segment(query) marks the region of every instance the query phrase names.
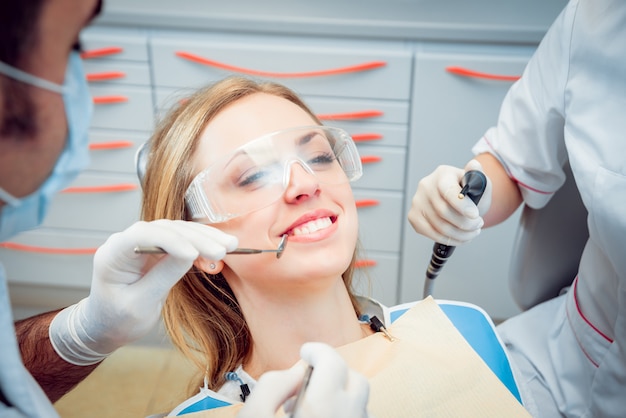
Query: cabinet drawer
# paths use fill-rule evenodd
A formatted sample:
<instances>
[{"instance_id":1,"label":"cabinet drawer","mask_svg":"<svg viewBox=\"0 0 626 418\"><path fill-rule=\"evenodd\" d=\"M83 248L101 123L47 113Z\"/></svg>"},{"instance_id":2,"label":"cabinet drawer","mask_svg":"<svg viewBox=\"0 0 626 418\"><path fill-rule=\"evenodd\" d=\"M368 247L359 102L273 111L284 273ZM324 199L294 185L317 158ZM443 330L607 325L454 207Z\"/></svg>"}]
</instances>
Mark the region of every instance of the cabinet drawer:
<instances>
[{"instance_id":1,"label":"cabinet drawer","mask_svg":"<svg viewBox=\"0 0 626 418\"><path fill-rule=\"evenodd\" d=\"M311 39L233 36L223 37L200 34L171 34L152 37L150 43L156 85L177 88L191 87L196 88L234 74L239 74L275 80L292 88L301 95L317 95L368 98L399 99L408 100L410 92L411 52L397 44L369 42L347 42L322 40L316 41ZM358 68L354 71L343 71L348 68ZM184 57L195 57L195 60Z\"/></svg>"},{"instance_id":2,"label":"cabinet drawer","mask_svg":"<svg viewBox=\"0 0 626 418\"><path fill-rule=\"evenodd\" d=\"M93 128L116 129L138 130L143 131L151 131L154 126L154 110L151 91L149 88L126 86L118 86L112 87L96 86L90 85L90 91L95 104L93 117L90 126Z\"/></svg>"},{"instance_id":3,"label":"cabinet drawer","mask_svg":"<svg viewBox=\"0 0 626 418\"><path fill-rule=\"evenodd\" d=\"M151 86L150 71L149 66L145 63L139 63L118 61L106 62L96 62L88 60L84 60L84 68L87 79L90 84L95 86L126 85Z\"/></svg>"},{"instance_id":4,"label":"cabinet drawer","mask_svg":"<svg viewBox=\"0 0 626 418\"><path fill-rule=\"evenodd\" d=\"M399 256L396 254L388 254L371 251L364 251L360 256L353 281L353 288L356 294L371 297L377 300L387 306L392 306L398 303L397 298L399 263Z\"/></svg>"},{"instance_id":5,"label":"cabinet drawer","mask_svg":"<svg viewBox=\"0 0 626 418\"><path fill-rule=\"evenodd\" d=\"M43 226L48 227L89 230L96 231L117 232L126 228L139 219L141 199L141 190L135 175L99 175L86 172L80 175L71 186L55 196L51 205L49 212L44 221Z\"/></svg>"},{"instance_id":6,"label":"cabinet drawer","mask_svg":"<svg viewBox=\"0 0 626 418\"><path fill-rule=\"evenodd\" d=\"M0 243L0 260L6 269L8 281L13 283L36 284L51 286L56 285L80 288L89 288L91 282L93 266L93 255L95 251L107 238L108 234L92 234L77 232L62 232L42 229L21 233L8 242Z\"/></svg>"},{"instance_id":7,"label":"cabinet drawer","mask_svg":"<svg viewBox=\"0 0 626 418\"><path fill-rule=\"evenodd\" d=\"M150 138L148 133L133 133L126 131L100 130L92 129L89 134L90 148L90 156L91 160L88 170L121 173L136 174L135 161L135 155L139 147Z\"/></svg>"},{"instance_id":8,"label":"cabinet drawer","mask_svg":"<svg viewBox=\"0 0 626 418\"><path fill-rule=\"evenodd\" d=\"M345 130L351 135L353 140L359 145L378 145L406 147L408 134L408 127L405 125L394 125L363 122L325 121L324 125L337 127Z\"/></svg>"},{"instance_id":9,"label":"cabinet drawer","mask_svg":"<svg viewBox=\"0 0 626 418\"><path fill-rule=\"evenodd\" d=\"M149 60L147 42L147 35L143 32L132 30L116 30L114 31L92 27L82 31L80 37L83 51L82 55L84 60L101 62L112 61L137 61L146 62Z\"/></svg>"},{"instance_id":10,"label":"cabinet drawer","mask_svg":"<svg viewBox=\"0 0 626 418\"><path fill-rule=\"evenodd\" d=\"M324 123L330 125L335 121L376 122L393 123L404 124L408 123L409 107L408 102L396 101L374 100L356 100L328 98L323 98L307 96L302 99Z\"/></svg>"},{"instance_id":11,"label":"cabinet drawer","mask_svg":"<svg viewBox=\"0 0 626 418\"><path fill-rule=\"evenodd\" d=\"M357 146L363 165L363 175L360 179L353 183L353 187L400 191L404 190L405 159L405 149L392 147L364 145L359 144Z\"/></svg>"},{"instance_id":12,"label":"cabinet drawer","mask_svg":"<svg viewBox=\"0 0 626 418\"><path fill-rule=\"evenodd\" d=\"M353 193L357 203L359 222L359 237L363 247L369 250L373 250L393 252L400 250L401 238L401 232L403 224L402 213L403 198L401 192L389 192L354 189Z\"/></svg>"}]
</instances>

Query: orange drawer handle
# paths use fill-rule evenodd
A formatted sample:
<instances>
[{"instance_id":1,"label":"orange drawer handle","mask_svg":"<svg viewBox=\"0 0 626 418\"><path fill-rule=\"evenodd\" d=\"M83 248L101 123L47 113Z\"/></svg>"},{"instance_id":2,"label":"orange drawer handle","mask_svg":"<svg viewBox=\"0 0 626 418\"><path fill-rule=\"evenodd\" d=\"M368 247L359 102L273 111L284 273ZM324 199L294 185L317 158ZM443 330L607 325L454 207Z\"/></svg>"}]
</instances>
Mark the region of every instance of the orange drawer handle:
<instances>
[{"instance_id":1,"label":"orange drawer handle","mask_svg":"<svg viewBox=\"0 0 626 418\"><path fill-rule=\"evenodd\" d=\"M344 113L328 114L318 114L317 117L322 120L341 120L362 119L373 118L383 116L384 112L377 110L367 110L365 111L361 111Z\"/></svg>"},{"instance_id":2,"label":"orange drawer handle","mask_svg":"<svg viewBox=\"0 0 626 418\"><path fill-rule=\"evenodd\" d=\"M361 134L355 134L351 135L352 139L356 142L363 142L370 141L379 140L383 139L383 135L376 133L363 133Z\"/></svg>"},{"instance_id":3,"label":"orange drawer handle","mask_svg":"<svg viewBox=\"0 0 626 418\"><path fill-rule=\"evenodd\" d=\"M124 103L129 101L128 97L119 95L115 95L113 96L97 96L93 97L93 103L97 105L100 104L107 104Z\"/></svg>"},{"instance_id":4,"label":"orange drawer handle","mask_svg":"<svg viewBox=\"0 0 626 418\"><path fill-rule=\"evenodd\" d=\"M375 163L382 161L382 157L369 155L371 156L361 156L361 160L362 164Z\"/></svg>"},{"instance_id":5,"label":"orange drawer handle","mask_svg":"<svg viewBox=\"0 0 626 418\"><path fill-rule=\"evenodd\" d=\"M480 72L468 69L463 67L454 66L446 67L446 71L453 74L466 77L480 78L484 79L504 81L516 81L521 77L519 76L503 75L487 73Z\"/></svg>"},{"instance_id":6,"label":"orange drawer handle","mask_svg":"<svg viewBox=\"0 0 626 418\"><path fill-rule=\"evenodd\" d=\"M110 72L92 73L86 74L86 78L88 82L102 81L125 78L127 73L116 71L112 71Z\"/></svg>"},{"instance_id":7,"label":"orange drawer handle","mask_svg":"<svg viewBox=\"0 0 626 418\"><path fill-rule=\"evenodd\" d=\"M104 57L119 54L123 52L123 48L119 47L104 47L102 48L85 51L81 53L81 59L90 59Z\"/></svg>"},{"instance_id":8,"label":"orange drawer handle","mask_svg":"<svg viewBox=\"0 0 626 418\"><path fill-rule=\"evenodd\" d=\"M5 248L10 250L51 254L79 255L88 255L96 253L97 248L57 248L49 247L33 246L11 242L5 242L0 244L0 248Z\"/></svg>"},{"instance_id":9,"label":"orange drawer handle","mask_svg":"<svg viewBox=\"0 0 626 418\"><path fill-rule=\"evenodd\" d=\"M123 184L118 184L102 186L73 187L62 190L62 193L100 193L117 192L121 192L130 191L138 189L137 185L130 183L121 183Z\"/></svg>"},{"instance_id":10,"label":"orange drawer handle","mask_svg":"<svg viewBox=\"0 0 626 418\"><path fill-rule=\"evenodd\" d=\"M351 66L325 70L305 72L287 72L283 73L275 72L270 72L239 67L212 60L187 52L181 51L177 51L175 56L197 63L229 71L251 75L264 77L285 78L300 78L326 76L358 72L367 71L386 66L386 62L382 61L376 61L368 62Z\"/></svg>"},{"instance_id":11,"label":"orange drawer handle","mask_svg":"<svg viewBox=\"0 0 626 418\"><path fill-rule=\"evenodd\" d=\"M356 207L359 208L376 206L380 205L380 201L375 199L362 199L356 201Z\"/></svg>"},{"instance_id":12,"label":"orange drawer handle","mask_svg":"<svg viewBox=\"0 0 626 418\"><path fill-rule=\"evenodd\" d=\"M112 141L99 143L95 143L89 144L89 150L106 150L115 149L130 148L133 146L133 142L129 141L119 140L121 141Z\"/></svg>"},{"instance_id":13,"label":"orange drawer handle","mask_svg":"<svg viewBox=\"0 0 626 418\"><path fill-rule=\"evenodd\" d=\"M355 263L355 268L363 268L374 267L378 264L377 263L375 260L369 259L364 259L360 260L357 260Z\"/></svg>"}]
</instances>

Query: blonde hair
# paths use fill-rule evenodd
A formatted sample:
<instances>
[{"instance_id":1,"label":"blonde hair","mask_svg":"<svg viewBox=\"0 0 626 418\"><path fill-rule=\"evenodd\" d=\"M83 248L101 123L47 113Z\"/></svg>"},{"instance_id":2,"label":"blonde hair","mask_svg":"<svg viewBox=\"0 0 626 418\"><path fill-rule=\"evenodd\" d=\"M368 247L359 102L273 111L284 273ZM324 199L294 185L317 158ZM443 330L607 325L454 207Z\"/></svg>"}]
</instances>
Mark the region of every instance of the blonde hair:
<instances>
[{"instance_id":1,"label":"blonde hair","mask_svg":"<svg viewBox=\"0 0 626 418\"><path fill-rule=\"evenodd\" d=\"M150 141L150 152L143 183L142 219L148 221L159 219L188 219L184 202L184 194L194 175L190 162L198 145L201 134L209 122L228 105L244 97L257 93L271 94L293 102L305 111L321 126L320 121L295 93L286 87L272 82L258 82L242 77L230 77L198 91L169 112L159 124ZM227 282L220 274L213 276L192 267L186 274L171 290L164 305L163 312L164 324L174 345L188 358L192 360L201 372L206 374L210 388L216 389L224 385L226 373L234 370L245 361L252 347L251 335L237 301ZM351 264L342 276L357 316L360 310L352 290L352 279L357 252L356 248Z\"/></svg>"}]
</instances>

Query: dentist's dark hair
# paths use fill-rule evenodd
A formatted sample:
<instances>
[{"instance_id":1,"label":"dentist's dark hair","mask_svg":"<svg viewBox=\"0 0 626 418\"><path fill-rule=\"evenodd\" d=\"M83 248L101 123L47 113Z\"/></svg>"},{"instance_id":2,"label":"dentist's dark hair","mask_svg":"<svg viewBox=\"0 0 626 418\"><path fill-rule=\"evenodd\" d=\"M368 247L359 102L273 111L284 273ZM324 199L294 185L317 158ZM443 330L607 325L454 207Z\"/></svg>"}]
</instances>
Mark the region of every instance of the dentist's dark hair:
<instances>
[{"instance_id":1,"label":"dentist's dark hair","mask_svg":"<svg viewBox=\"0 0 626 418\"><path fill-rule=\"evenodd\" d=\"M12 1L2 0L0 4L0 61L18 68L22 67L28 56L28 52L33 50L38 38L38 24L44 0L26 0ZM28 86L0 74L0 95L1 99L0 116L0 140L7 138L26 138L31 136L35 133L36 129L32 115L34 111L34 105L30 97Z\"/></svg>"}]
</instances>

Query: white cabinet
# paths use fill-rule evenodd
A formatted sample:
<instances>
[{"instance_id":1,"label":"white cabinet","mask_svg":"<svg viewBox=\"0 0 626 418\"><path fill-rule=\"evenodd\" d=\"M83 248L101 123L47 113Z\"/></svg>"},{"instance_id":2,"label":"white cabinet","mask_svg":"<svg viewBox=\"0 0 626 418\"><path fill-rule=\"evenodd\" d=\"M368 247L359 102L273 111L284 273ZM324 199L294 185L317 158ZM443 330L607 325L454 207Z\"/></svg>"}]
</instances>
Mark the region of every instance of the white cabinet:
<instances>
[{"instance_id":1,"label":"white cabinet","mask_svg":"<svg viewBox=\"0 0 626 418\"><path fill-rule=\"evenodd\" d=\"M461 167L472 158L471 147L497 119L501 102L514 79L521 74L535 47L482 45L422 44L416 48L409 150L409 163L405 205L407 212L419 180L430 173L441 163ZM438 298L469 301L483 307L491 316L501 319L509 317L518 311L509 294L507 279L513 241L519 212L502 224L484 231L473 241L456 249L436 280L433 295ZM407 222L404 229L400 301L410 301L421 297L425 274L432 252L433 242L416 234Z\"/></svg>"}]
</instances>

